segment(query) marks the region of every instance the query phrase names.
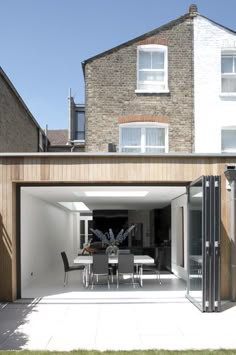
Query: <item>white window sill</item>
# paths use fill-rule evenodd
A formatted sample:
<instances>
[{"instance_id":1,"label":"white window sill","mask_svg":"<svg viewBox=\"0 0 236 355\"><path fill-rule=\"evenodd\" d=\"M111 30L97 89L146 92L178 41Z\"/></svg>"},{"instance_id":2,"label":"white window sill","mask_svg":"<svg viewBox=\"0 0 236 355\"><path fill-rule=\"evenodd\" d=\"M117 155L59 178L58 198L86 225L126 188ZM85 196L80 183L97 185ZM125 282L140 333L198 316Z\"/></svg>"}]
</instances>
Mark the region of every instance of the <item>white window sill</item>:
<instances>
[{"instance_id":1,"label":"white window sill","mask_svg":"<svg viewBox=\"0 0 236 355\"><path fill-rule=\"evenodd\" d=\"M70 142L72 143L84 145L85 144L85 140L71 140Z\"/></svg>"},{"instance_id":2,"label":"white window sill","mask_svg":"<svg viewBox=\"0 0 236 355\"><path fill-rule=\"evenodd\" d=\"M220 97L236 97L236 92L234 93L220 93Z\"/></svg>"},{"instance_id":3,"label":"white window sill","mask_svg":"<svg viewBox=\"0 0 236 355\"><path fill-rule=\"evenodd\" d=\"M154 94L169 93L170 91L168 89L164 90L141 90L137 89L136 88L135 93L143 93Z\"/></svg>"}]
</instances>

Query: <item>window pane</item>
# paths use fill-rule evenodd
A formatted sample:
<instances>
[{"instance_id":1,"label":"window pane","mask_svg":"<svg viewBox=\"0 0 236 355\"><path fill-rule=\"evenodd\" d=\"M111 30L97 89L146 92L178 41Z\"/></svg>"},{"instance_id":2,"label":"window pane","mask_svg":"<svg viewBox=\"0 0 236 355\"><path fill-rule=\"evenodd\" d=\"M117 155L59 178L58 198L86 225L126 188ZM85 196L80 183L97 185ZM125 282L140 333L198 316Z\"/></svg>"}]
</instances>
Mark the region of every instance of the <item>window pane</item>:
<instances>
[{"instance_id":1,"label":"window pane","mask_svg":"<svg viewBox=\"0 0 236 355\"><path fill-rule=\"evenodd\" d=\"M146 152L149 153L154 153L156 154L161 153L165 153L165 148L158 148L153 147L149 148L146 148Z\"/></svg>"},{"instance_id":2,"label":"window pane","mask_svg":"<svg viewBox=\"0 0 236 355\"><path fill-rule=\"evenodd\" d=\"M127 146L140 146L141 144L141 128L122 128L122 134L121 141L122 147Z\"/></svg>"},{"instance_id":3,"label":"window pane","mask_svg":"<svg viewBox=\"0 0 236 355\"><path fill-rule=\"evenodd\" d=\"M234 77L222 78L222 92L225 93L236 93L236 76Z\"/></svg>"},{"instance_id":4,"label":"window pane","mask_svg":"<svg viewBox=\"0 0 236 355\"><path fill-rule=\"evenodd\" d=\"M75 140L85 140L85 132L76 131L74 137Z\"/></svg>"},{"instance_id":5,"label":"window pane","mask_svg":"<svg viewBox=\"0 0 236 355\"><path fill-rule=\"evenodd\" d=\"M141 71L139 74L139 80L142 81L164 81L164 72L148 71Z\"/></svg>"},{"instance_id":6,"label":"window pane","mask_svg":"<svg viewBox=\"0 0 236 355\"><path fill-rule=\"evenodd\" d=\"M165 147L165 129L163 128L146 128L146 146L161 146Z\"/></svg>"},{"instance_id":7,"label":"window pane","mask_svg":"<svg viewBox=\"0 0 236 355\"><path fill-rule=\"evenodd\" d=\"M86 113L77 111L76 113L75 111L75 130L82 131L84 131L85 118L85 114Z\"/></svg>"},{"instance_id":8,"label":"window pane","mask_svg":"<svg viewBox=\"0 0 236 355\"><path fill-rule=\"evenodd\" d=\"M77 111L75 112L74 129L74 139L77 140L85 140L85 112L81 111Z\"/></svg>"},{"instance_id":9,"label":"window pane","mask_svg":"<svg viewBox=\"0 0 236 355\"><path fill-rule=\"evenodd\" d=\"M233 57L227 56L222 56L221 67L222 74L223 73L232 73L233 71Z\"/></svg>"},{"instance_id":10,"label":"window pane","mask_svg":"<svg viewBox=\"0 0 236 355\"><path fill-rule=\"evenodd\" d=\"M140 147L134 148L132 148L122 147L121 151L127 153L139 153L141 152L141 148Z\"/></svg>"},{"instance_id":11,"label":"window pane","mask_svg":"<svg viewBox=\"0 0 236 355\"><path fill-rule=\"evenodd\" d=\"M151 52L141 51L139 51L139 69L151 69Z\"/></svg>"},{"instance_id":12,"label":"window pane","mask_svg":"<svg viewBox=\"0 0 236 355\"><path fill-rule=\"evenodd\" d=\"M222 130L221 137L221 139L222 151L227 152L235 152L236 150L236 129L231 129L233 130Z\"/></svg>"},{"instance_id":13,"label":"window pane","mask_svg":"<svg viewBox=\"0 0 236 355\"><path fill-rule=\"evenodd\" d=\"M164 52L152 52L152 69L164 69Z\"/></svg>"}]
</instances>

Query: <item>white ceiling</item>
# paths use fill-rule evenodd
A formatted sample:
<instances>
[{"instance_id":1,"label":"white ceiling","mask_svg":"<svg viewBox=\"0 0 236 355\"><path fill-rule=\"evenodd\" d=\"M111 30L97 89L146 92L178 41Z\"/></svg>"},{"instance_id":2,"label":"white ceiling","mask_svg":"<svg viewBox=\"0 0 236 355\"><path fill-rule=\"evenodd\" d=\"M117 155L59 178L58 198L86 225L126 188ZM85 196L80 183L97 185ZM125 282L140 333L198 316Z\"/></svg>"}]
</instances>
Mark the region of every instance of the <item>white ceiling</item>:
<instances>
[{"instance_id":1,"label":"white ceiling","mask_svg":"<svg viewBox=\"0 0 236 355\"><path fill-rule=\"evenodd\" d=\"M172 187L174 186L95 186L49 186L45 187L22 187L23 191L49 203L59 206L58 202L84 202L87 207L91 210L118 209L129 209L134 210L147 209L162 208L168 205L172 200L186 192L186 187L182 186ZM144 191L148 192L146 196L140 197L124 197L120 196L112 197L105 196L101 197L89 197L85 195L85 191L99 191L114 191L118 192L131 191Z\"/></svg>"}]
</instances>

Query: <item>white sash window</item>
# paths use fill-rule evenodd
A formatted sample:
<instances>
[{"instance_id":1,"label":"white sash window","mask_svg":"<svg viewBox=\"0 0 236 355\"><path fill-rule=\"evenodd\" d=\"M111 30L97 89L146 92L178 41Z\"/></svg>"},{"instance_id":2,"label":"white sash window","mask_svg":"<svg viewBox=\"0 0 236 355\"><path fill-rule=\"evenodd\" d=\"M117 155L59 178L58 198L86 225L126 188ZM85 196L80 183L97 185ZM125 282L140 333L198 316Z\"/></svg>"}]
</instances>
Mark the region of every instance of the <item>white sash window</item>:
<instances>
[{"instance_id":1,"label":"white sash window","mask_svg":"<svg viewBox=\"0 0 236 355\"><path fill-rule=\"evenodd\" d=\"M138 46L137 53L137 88L136 92L149 92L153 93L164 92L168 92L168 75L167 46L159 45L144 45Z\"/></svg>"}]
</instances>

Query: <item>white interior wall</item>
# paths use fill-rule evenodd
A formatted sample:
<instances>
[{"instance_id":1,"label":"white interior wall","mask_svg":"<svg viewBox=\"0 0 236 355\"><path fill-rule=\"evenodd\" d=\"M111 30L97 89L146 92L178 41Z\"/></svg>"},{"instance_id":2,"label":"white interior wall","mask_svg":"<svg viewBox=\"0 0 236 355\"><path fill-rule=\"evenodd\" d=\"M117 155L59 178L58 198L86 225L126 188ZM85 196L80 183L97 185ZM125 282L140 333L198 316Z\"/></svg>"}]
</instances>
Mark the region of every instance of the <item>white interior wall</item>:
<instances>
[{"instance_id":1,"label":"white interior wall","mask_svg":"<svg viewBox=\"0 0 236 355\"><path fill-rule=\"evenodd\" d=\"M70 260L73 258L73 227L72 214L45 202L33 196L22 190L21 193L21 275L22 289L30 282L32 278L36 278L50 268L58 264L63 268L60 252L64 250L66 251Z\"/></svg>"},{"instance_id":2,"label":"white interior wall","mask_svg":"<svg viewBox=\"0 0 236 355\"><path fill-rule=\"evenodd\" d=\"M171 241L172 245L171 252L171 266L172 272L182 279L187 280L187 247L188 249L187 240L188 227L187 218L187 203L188 199L186 194L179 197L172 201L171 206ZM183 210L184 220L183 230L184 234L184 267L179 266L179 260L181 259L182 249L181 237L182 231L182 220L180 211L182 206Z\"/></svg>"}]
</instances>

